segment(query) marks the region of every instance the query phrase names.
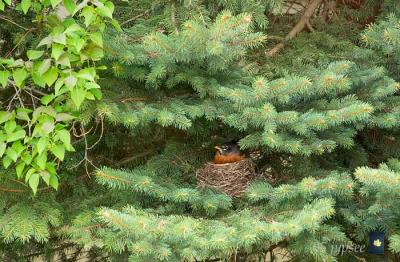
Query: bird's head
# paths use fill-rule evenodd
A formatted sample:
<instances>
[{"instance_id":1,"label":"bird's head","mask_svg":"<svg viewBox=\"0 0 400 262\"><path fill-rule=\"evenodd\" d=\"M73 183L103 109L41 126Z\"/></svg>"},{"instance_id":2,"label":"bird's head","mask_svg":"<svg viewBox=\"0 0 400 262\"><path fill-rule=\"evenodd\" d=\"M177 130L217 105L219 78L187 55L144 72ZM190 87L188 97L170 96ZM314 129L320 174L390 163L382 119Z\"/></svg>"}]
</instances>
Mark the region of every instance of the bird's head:
<instances>
[{"instance_id":1,"label":"bird's head","mask_svg":"<svg viewBox=\"0 0 400 262\"><path fill-rule=\"evenodd\" d=\"M235 142L227 142L229 143L225 143L219 146L215 146L214 148L216 149L219 154L223 155L240 154L240 149L239 145Z\"/></svg>"}]
</instances>

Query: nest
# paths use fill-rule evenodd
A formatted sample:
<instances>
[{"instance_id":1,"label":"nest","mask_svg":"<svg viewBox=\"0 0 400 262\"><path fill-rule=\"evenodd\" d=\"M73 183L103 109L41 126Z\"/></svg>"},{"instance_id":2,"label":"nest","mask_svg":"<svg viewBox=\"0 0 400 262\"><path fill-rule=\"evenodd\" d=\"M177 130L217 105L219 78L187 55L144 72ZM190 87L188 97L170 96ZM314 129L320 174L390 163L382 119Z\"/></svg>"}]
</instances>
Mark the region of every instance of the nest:
<instances>
[{"instance_id":1,"label":"nest","mask_svg":"<svg viewBox=\"0 0 400 262\"><path fill-rule=\"evenodd\" d=\"M237 162L224 164L215 164L211 162L206 163L205 165L196 171L196 176L198 180L198 187L202 188L209 187L214 188L223 192L231 196L238 196L243 193L246 189L248 185L256 176L255 165L253 161L249 158Z\"/></svg>"}]
</instances>

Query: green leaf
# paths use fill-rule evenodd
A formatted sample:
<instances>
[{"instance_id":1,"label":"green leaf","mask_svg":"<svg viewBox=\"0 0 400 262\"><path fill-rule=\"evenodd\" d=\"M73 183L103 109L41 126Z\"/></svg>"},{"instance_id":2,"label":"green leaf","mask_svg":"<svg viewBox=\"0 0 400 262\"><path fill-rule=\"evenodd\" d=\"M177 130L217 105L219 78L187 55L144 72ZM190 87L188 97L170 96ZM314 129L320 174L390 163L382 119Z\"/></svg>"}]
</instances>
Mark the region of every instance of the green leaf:
<instances>
[{"instance_id":1,"label":"green leaf","mask_svg":"<svg viewBox=\"0 0 400 262\"><path fill-rule=\"evenodd\" d=\"M98 14L99 14L106 17L111 18L112 18L112 14L114 9L114 6L111 2L107 2L104 6L100 6L96 8Z\"/></svg>"},{"instance_id":2,"label":"green leaf","mask_svg":"<svg viewBox=\"0 0 400 262\"><path fill-rule=\"evenodd\" d=\"M42 178L45 182L48 186L50 181L50 176L51 176L49 172L45 171L41 171L40 173Z\"/></svg>"},{"instance_id":3,"label":"green leaf","mask_svg":"<svg viewBox=\"0 0 400 262\"><path fill-rule=\"evenodd\" d=\"M22 144L21 141L17 141L13 143L12 148L17 152L18 156L25 150L25 148Z\"/></svg>"},{"instance_id":4,"label":"green leaf","mask_svg":"<svg viewBox=\"0 0 400 262\"><path fill-rule=\"evenodd\" d=\"M49 185L52 187L56 190L58 189L59 183L58 179L56 175L53 174L50 176Z\"/></svg>"},{"instance_id":5,"label":"green leaf","mask_svg":"<svg viewBox=\"0 0 400 262\"><path fill-rule=\"evenodd\" d=\"M41 102L43 105L47 105L54 99L54 95L50 94L52 95L46 95L41 98Z\"/></svg>"},{"instance_id":6,"label":"green leaf","mask_svg":"<svg viewBox=\"0 0 400 262\"><path fill-rule=\"evenodd\" d=\"M101 93L100 89L92 89L88 91L91 92L95 97L95 98L99 100L102 99L102 91Z\"/></svg>"},{"instance_id":7,"label":"green leaf","mask_svg":"<svg viewBox=\"0 0 400 262\"><path fill-rule=\"evenodd\" d=\"M100 59L103 58L104 54L104 52L102 48L96 47L94 47L88 50L88 51L90 58L94 61L102 60Z\"/></svg>"},{"instance_id":8,"label":"green leaf","mask_svg":"<svg viewBox=\"0 0 400 262\"><path fill-rule=\"evenodd\" d=\"M71 141L70 133L66 129L62 129L57 131L57 134L59 138L63 143L66 146L70 145Z\"/></svg>"},{"instance_id":9,"label":"green leaf","mask_svg":"<svg viewBox=\"0 0 400 262\"><path fill-rule=\"evenodd\" d=\"M69 14L73 15L76 8L76 5L74 1L72 0L64 0L63 3L64 1L64 5L66 9L69 13Z\"/></svg>"},{"instance_id":10,"label":"green leaf","mask_svg":"<svg viewBox=\"0 0 400 262\"><path fill-rule=\"evenodd\" d=\"M64 81L65 85L69 88L71 88L75 86L77 82L77 78L75 76L71 75L67 77L66 77Z\"/></svg>"},{"instance_id":11,"label":"green leaf","mask_svg":"<svg viewBox=\"0 0 400 262\"><path fill-rule=\"evenodd\" d=\"M27 13L31 5L31 0L22 0L21 3L21 8L25 15Z\"/></svg>"},{"instance_id":12,"label":"green leaf","mask_svg":"<svg viewBox=\"0 0 400 262\"><path fill-rule=\"evenodd\" d=\"M21 129L11 134L7 135L7 142L12 142L25 138L26 134L25 130L23 129Z\"/></svg>"},{"instance_id":13,"label":"green leaf","mask_svg":"<svg viewBox=\"0 0 400 262\"><path fill-rule=\"evenodd\" d=\"M86 92L86 96L85 99L91 100L95 100L95 98L93 94L89 91L90 92Z\"/></svg>"},{"instance_id":14,"label":"green leaf","mask_svg":"<svg viewBox=\"0 0 400 262\"><path fill-rule=\"evenodd\" d=\"M12 159L8 158L10 157L4 156L3 159L3 165L6 169L7 168L12 164Z\"/></svg>"},{"instance_id":15,"label":"green leaf","mask_svg":"<svg viewBox=\"0 0 400 262\"><path fill-rule=\"evenodd\" d=\"M28 52L27 50L27 55L29 59L30 60L34 60L40 58L44 53L44 51L33 50L29 50Z\"/></svg>"},{"instance_id":16,"label":"green leaf","mask_svg":"<svg viewBox=\"0 0 400 262\"><path fill-rule=\"evenodd\" d=\"M50 0L52 7L54 8L63 0Z\"/></svg>"},{"instance_id":17,"label":"green leaf","mask_svg":"<svg viewBox=\"0 0 400 262\"><path fill-rule=\"evenodd\" d=\"M79 109L85 98L87 90L86 92L86 90L79 87L74 87L71 92L71 98L74 103L78 109Z\"/></svg>"},{"instance_id":18,"label":"green leaf","mask_svg":"<svg viewBox=\"0 0 400 262\"><path fill-rule=\"evenodd\" d=\"M51 59L45 59L41 64L38 69L38 72L41 77L50 67L51 65Z\"/></svg>"},{"instance_id":19,"label":"green leaf","mask_svg":"<svg viewBox=\"0 0 400 262\"><path fill-rule=\"evenodd\" d=\"M40 76L36 70L32 75L32 79L36 85L41 86L39 87L45 88L46 84L43 80L41 76L41 74Z\"/></svg>"},{"instance_id":20,"label":"green leaf","mask_svg":"<svg viewBox=\"0 0 400 262\"><path fill-rule=\"evenodd\" d=\"M119 32L122 32L123 31L120 25L117 20L113 19L111 22L111 23L115 29Z\"/></svg>"},{"instance_id":21,"label":"green leaf","mask_svg":"<svg viewBox=\"0 0 400 262\"><path fill-rule=\"evenodd\" d=\"M51 56L56 60L58 60L61 55L62 55L64 47L64 45L58 44L53 44L52 47L52 52Z\"/></svg>"},{"instance_id":22,"label":"green leaf","mask_svg":"<svg viewBox=\"0 0 400 262\"><path fill-rule=\"evenodd\" d=\"M35 160L35 162L39 167L42 170L44 170L46 166L47 158L47 154L45 153L41 153L43 154L38 155Z\"/></svg>"},{"instance_id":23,"label":"green leaf","mask_svg":"<svg viewBox=\"0 0 400 262\"><path fill-rule=\"evenodd\" d=\"M95 10L92 6L87 6L83 8L81 14L84 18L84 23L87 28L93 21L94 21L96 17Z\"/></svg>"},{"instance_id":24,"label":"green leaf","mask_svg":"<svg viewBox=\"0 0 400 262\"><path fill-rule=\"evenodd\" d=\"M57 80L58 76L58 71L56 67L52 67L52 68L47 71L47 72L43 74L43 79L46 83L49 87L50 86Z\"/></svg>"},{"instance_id":25,"label":"green leaf","mask_svg":"<svg viewBox=\"0 0 400 262\"><path fill-rule=\"evenodd\" d=\"M5 5L1 0L0 1L0 11L4 11Z\"/></svg>"},{"instance_id":26,"label":"green leaf","mask_svg":"<svg viewBox=\"0 0 400 262\"><path fill-rule=\"evenodd\" d=\"M25 178L25 182L29 182L28 181L32 175L33 174L37 171L33 168L30 168L26 173Z\"/></svg>"},{"instance_id":27,"label":"green leaf","mask_svg":"<svg viewBox=\"0 0 400 262\"><path fill-rule=\"evenodd\" d=\"M78 53L79 53L85 44L85 39L81 38L75 38L71 40L71 45L73 45Z\"/></svg>"},{"instance_id":28,"label":"green leaf","mask_svg":"<svg viewBox=\"0 0 400 262\"><path fill-rule=\"evenodd\" d=\"M76 23L74 23L68 27L64 32L66 35L69 35L77 31L81 31L82 30L81 26L80 26Z\"/></svg>"},{"instance_id":29,"label":"green leaf","mask_svg":"<svg viewBox=\"0 0 400 262\"><path fill-rule=\"evenodd\" d=\"M50 36L48 36L44 38L39 42L38 47L45 45L47 46L51 44L53 42L53 38Z\"/></svg>"},{"instance_id":30,"label":"green leaf","mask_svg":"<svg viewBox=\"0 0 400 262\"><path fill-rule=\"evenodd\" d=\"M20 162L16 167L16 173L18 178L20 179L22 176L23 172L25 168L25 164L24 162Z\"/></svg>"},{"instance_id":31,"label":"green leaf","mask_svg":"<svg viewBox=\"0 0 400 262\"><path fill-rule=\"evenodd\" d=\"M13 132L16 128L16 126L17 126L15 121L13 120L9 120L11 121L7 121L4 126L4 129L7 134L12 134Z\"/></svg>"},{"instance_id":32,"label":"green leaf","mask_svg":"<svg viewBox=\"0 0 400 262\"><path fill-rule=\"evenodd\" d=\"M68 54L64 53L57 61L57 64L62 65L66 67L69 67L70 69L71 65L70 60Z\"/></svg>"},{"instance_id":33,"label":"green leaf","mask_svg":"<svg viewBox=\"0 0 400 262\"><path fill-rule=\"evenodd\" d=\"M101 47L103 47L103 39L101 33L97 32L95 32L90 34L90 39L97 45Z\"/></svg>"},{"instance_id":34,"label":"green leaf","mask_svg":"<svg viewBox=\"0 0 400 262\"><path fill-rule=\"evenodd\" d=\"M5 152L7 157L9 157L12 161L16 162L18 158L18 154L12 147L8 147L6 150L6 152Z\"/></svg>"},{"instance_id":35,"label":"green leaf","mask_svg":"<svg viewBox=\"0 0 400 262\"><path fill-rule=\"evenodd\" d=\"M96 73L94 68L83 68L85 69L81 69L78 74L77 73L78 78L85 79L90 81L94 81L94 76L95 78Z\"/></svg>"},{"instance_id":36,"label":"green leaf","mask_svg":"<svg viewBox=\"0 0 400 262\"><path fill-rule=\"evenodd\" d=\"M68 122L73 120L77 117L75 117L70 114L66 113L59 113L58 115L57 113L56 120L58 122Z\"/></svg>"},{"instance_id":37,"label":"green leaf","mask_svg":"<svg viewBox=\"0 0 400 262\"><path fill-rule=\"evenodd\" d=\"M47 163L46 168L46 170L51 174L55 174L53 175L57 174L56 167L54 162L49 162L51 163Z\"/></svg>"},{"instance_id":38,"label":"green leaf","mask_svg":"<svg viewBox=\"0 0 400 262\"><path fill-rule=\"evenodd\" d=\"M11 120L12 114L6 111L0 111L0 124L1 124L9 120L10 118Z\"/></svg>"},{"instance_id":39,"label":"green leaf","mask_svg":"<svg viewBox=\"0 0 400 262\"><path fill-rule=\"evenodd\" d=\"M58 34L52 37L53 42L58 43L64 45L66 45L66 37L64 33L60 33L62 34Z\"/></svg>"},{"instance_id":40,"label":"green leaf","mask_svg":"<svg viewBox=\"0 0 400 262\"><path fill-rule=\"evenodd\" d=\"M3 142L1 143L0 144L0 159L2 157L7 147L7 144Z\"/></svg>"},{"instance_id":41,"label":"green leaf","mask_svg":"<svg viewBox=\"0 0 400 262\"><path fill-rule=\"evenodd\" d=\"M57 145L51 148L50 150L56 157L62 161L64 160L65 153L65 149L64 145L59 145L61 144Z\"/></svg>"},{"instance_id":42,"label":"green leaf","mask_svg":"<svg viewBox=\"0 0 400 262\"><path fill-rule=\"evenodd\" d=\"M15 111L17 112L16 117L18 119L26 121L29 121L30 119L28 114L31 112L32 112L32 110L24 108L19 108Z\"/></svg>"},{"instance_id":43,"label":"green leaf","mask_svg":"<svg viewBox=\"0 0 400 262\"><path fill-rule=\"evenodd\" d=\"M47 137L40 137L40 139L38 141L37 146L39 156L43 151L47 148L49 140Z\"/></svg>"},{"instance_id":44,"label":"green leaf","mask_svg":"<svg viewBox=\"0 0 400 262\"><path fill-rule=\"evenodd\" d=\"M39 174L37 173L35 173L31 175L29 179L29 185L31 188L34 194L36 194L39 183Z\"/></svg>"},{"instance_id":45,"label":"green leaf","mask_svg":"<svg viewBox=\"0 0 400 262\"><path fill-rule=\"evenodd\" d=\"M26 163L24 164L29 165L32 161L32 155L26 152L23 152L21 156L21 159Z\"/></svg>"},{"instance_id":46,"label":"green leaf","mask_svg":"<svg viewBox=\"0 0 400 262\"><path fill-rule=\"evenodd\" d=\"M6 71L0 71L0 83L4 89L7 85L8 81L8 79L11 74L9 71L5 70Z\"/></svg>"},{"instance_id":47,"label":"green leaf","mask_svg":"<svg viewBox=\"0 0 400 262\"><path fill-rule=\"evenodd\" d=\"M86 84L85 82L85 87L87 90L94 89L100 89L100 87L97 83L93 82L87 82Z\"/></svg>"},{"instance_id":48,"label":"green leaf","mask_svg":"<svg viewBox=\"0 0 400 262\"><path fill-rule=\"evenodd\" d=\"M41 125L41 129L39 130L41 130L43 135L47 135L51 133L54 129L55 125L54 126L54 122L47 121L45 122Z\"/></svg>"},{"instance_id":49,"label":"green leaf","mask_svg":"<svg viewBox=\"0 0 400 262\"><path fill-rule=\"evenodd\" d=\"M13 71L13 78L15 82L16 86L21 88L23 84L24 81L28 75L25 69L24 68L20 68Z\"/></svg>"}]
</instances>

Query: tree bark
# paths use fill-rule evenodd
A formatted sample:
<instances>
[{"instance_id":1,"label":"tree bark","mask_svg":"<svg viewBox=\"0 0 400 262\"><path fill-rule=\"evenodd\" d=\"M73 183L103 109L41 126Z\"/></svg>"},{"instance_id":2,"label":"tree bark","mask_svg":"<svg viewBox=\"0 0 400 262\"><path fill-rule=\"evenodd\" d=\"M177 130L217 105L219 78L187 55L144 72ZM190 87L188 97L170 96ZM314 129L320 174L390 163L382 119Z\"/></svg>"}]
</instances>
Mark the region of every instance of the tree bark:
<instances>
[{"instance_id":1,"label":"tree bark","mask_svg":"<svg viewBox=\"0 0 400 262\"><path fill-rule=\"evenodd\" d=\"M299 21L287 35L283 41L268 51L266 53L267 56L271 57L275 55L284 47L287 42L293 38L300 32L304 29L307 24L312 16L315 10L315 9L319 7L323 0L313 0L307 7L304 12L304 13Z\"/></svg>"}]
</instances>

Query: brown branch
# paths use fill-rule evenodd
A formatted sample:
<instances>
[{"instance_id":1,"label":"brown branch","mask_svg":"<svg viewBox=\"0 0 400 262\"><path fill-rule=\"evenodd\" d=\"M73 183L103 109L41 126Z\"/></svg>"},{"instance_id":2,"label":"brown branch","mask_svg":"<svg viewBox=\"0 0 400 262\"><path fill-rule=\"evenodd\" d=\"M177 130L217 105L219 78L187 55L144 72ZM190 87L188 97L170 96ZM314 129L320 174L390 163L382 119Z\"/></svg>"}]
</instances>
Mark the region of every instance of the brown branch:
<instances>
[{"instance_id":1,"label":"brown branch","mask_svg":"<svg viewBox=\"0 0 400 262\"><path fill-rule=\"evenodd\" d=\"M151 150L147 150L149 151L145 151L141 153L131 156L127 158L123 159L120 161L116 163L115 164L116 167L119 167L134 160L139 158L144 157L153 153L155 151Z\"/></svg>"},{"instance_id":2,"label":"brown branch","mask_svg":"<svg viewBox=\"0 0 400 262\"><path fill-rule=\"evenodd\" d=\"M0 191L7 192L15 192L19 193L26 192L26 190L16 189L4 188L0 187Z\"/></svg>"},{"instance_id":3,"label":"brown branch","mask_svg":"<svg viewBox=\"0 0 400 262\"><path fill-rule=\"evenodd\" d=\"M120 100L122 103L129 102L136 102L143 101L147 101L150 99L147 97L133 97L129 98L125 98Z\"/></svg>"},{"instance_id":4,"label":"brown branch","mask_svg":"<svg viewBox=\"0 0 400 262\"><path fill-rule=\"evenodd\" d=\"M121 27L126 24L135 20L147 14L150 10L147 10L143 12L125 21L120 24Z\"/></svg>"},{"instance_id":5,"label":"brown branch","mask_svg":"<svg viewBox=\"0 0 400 262\"><path fill-rule=\"evenodd\" d=\"M21 28L22 29L27 30L31 30L27 28L21 25L20 25L17 23L9 19L8 18L1 15L0 14L0 19L4 20L17 26Z\"/></svg>"},{"instance_id":6,"label":"brown branch","mask_svg":"<svg viewBox=\"0 0 400 262\"><path fill-rule=\"evenodd\" d=\"M313 0L308 6L305 11L301 18L298 22L288 34L283 41L268 51L266 53L267 56L271 57L275 55L284 47L287 42L293 38L300 32L304 29L307 24L312 16L314 12L320 5L323 0Z\"/></svg>"},{"instance_id":7,"label":"brown branch","mask_svg":"<svg viewBox=\"0 0 400 262\"><path fill-rule=\"evenodd\" d=\"M171 21L175 31L176 36L177 35L179 35L179 31L177 26L176 17L176 8L174 0L171 5Z\"/></svg>"},{"instance_id":8,"label":"brown branch","mask_svg":"<svg viewBox=\"0 0 400 262\"><path fill-rule=\"evenodd\" d=\"M34 28L30 28L32 29L27 30L23 36L22 36L18 42L13 48L13 49L8 52L5 56L7 58L14 52L17 47L21 44L28 34L34 30Z\"/></svg>"},{"instance_id":9,"label":"brown branch","mask_svg":"<svg viewBox=\"0 0 400 262\"><path fill-rule=\"evenodd\" d=\"M43 96L47 95L49 95L41 91L34 88L26 87L24 89L28 90Z\"/></svg>"}]
</instances>

